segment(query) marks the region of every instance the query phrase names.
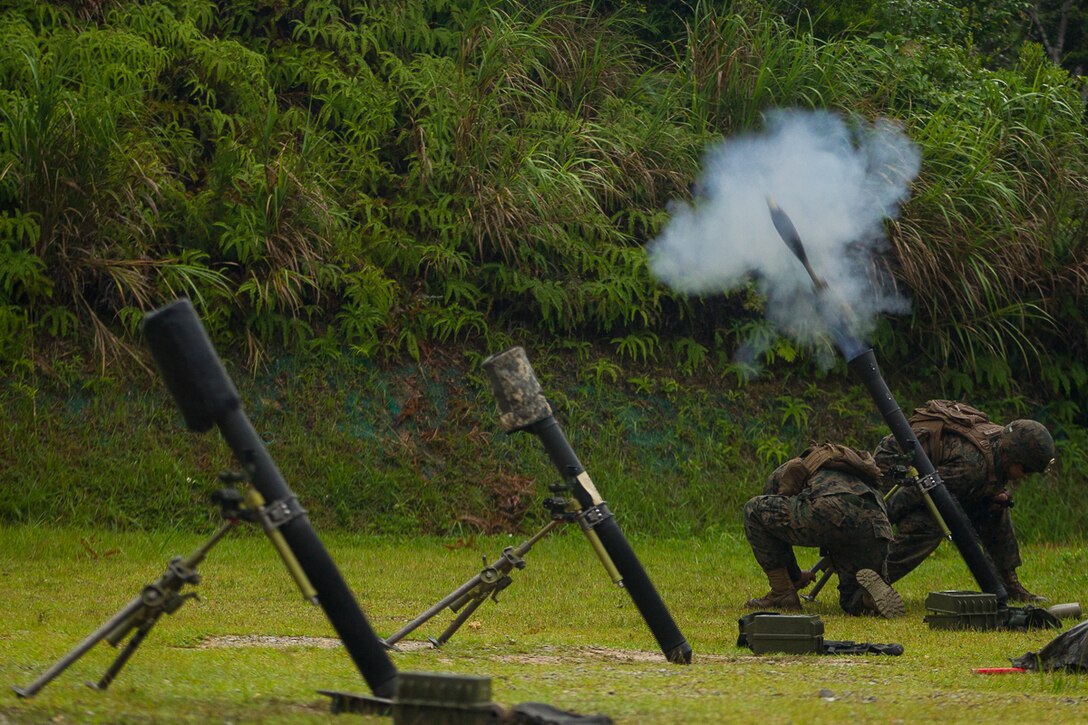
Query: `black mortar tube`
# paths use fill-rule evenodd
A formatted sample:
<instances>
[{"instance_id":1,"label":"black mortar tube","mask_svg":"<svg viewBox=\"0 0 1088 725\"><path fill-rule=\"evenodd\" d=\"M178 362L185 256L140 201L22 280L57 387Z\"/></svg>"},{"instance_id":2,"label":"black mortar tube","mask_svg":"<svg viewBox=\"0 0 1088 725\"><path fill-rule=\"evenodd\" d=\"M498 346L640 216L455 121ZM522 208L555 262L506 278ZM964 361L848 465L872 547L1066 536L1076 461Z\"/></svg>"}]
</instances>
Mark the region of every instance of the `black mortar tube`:
<instances>
[{"instance_id":1,"label":"black mortar tube","mask_svg":"<svg viewBox=\"0 0 1088 725\"><path fill-rule=\"evenodd\" d=\"M678 627L615 519L608 510L554 416L544 396L523 349L515 347L484 360L483 367L491 382L500 409L500 420L508 434L523 429L537 435L555 467L571 484L572 493L583 511L591 509L603 510L606 514L594 524L593 529L621 577L624 586L669 662L689 665L692 659L692 649Z\"/></svg>"},{"instance_id":2,"label":"black mortar tube","mask_svg":"<svg viewBox=\"0 0 1088 725\"><path fill-rule=\"evenodd\" d=\"M920 484L925 486L938 511L948 526L954 543L981 589L996 596L999 607L1004 607L1008 596L991 560L981 548L977 534L959 503L948 491L935 467L922 449L906 417L896 402L881 374L872 349L866 347L850 333L842 316L848 308L827 303L828 285L813 269L796 228L788 216L769 196L767 202L773 225L789 249L802 264L812 281L819 311L830 331L834 342L850 368L862 380L902 450L914 452L914 465L918 472Z\"/></svg>"},{"instance_id":3,"label":"black mortar tube","mask_svg":"<svg viewBox=\"0 0 1088 725\"><path fill-rule=\"evenodd\" d=\"M147 314L143 323L143 332L165 382L191 430L201 433L216 425L239 462L247 469L253 485L269 503L293 501L296 497L286 483L242 408L240 397L189 300L181 299ZM304 512L295 505L299 513L278 528L318 594L318 601L374 695L381 697L393 697L397 671Z\"/></svg>"},{"instance_id":4,"label":"black mortar tube","mask_svg":"<svg viewBox=\"0 0 1088 725\"><path fill-rule=\"evenodd\" d=\"M921 446L905 415L896 402L880 372L873 350L869 348L847 361L848 366L866 387L902 451L914 451L913 465L918 472L920 484L925 485L934 504L949 528L953 541L982 591L995 595L999 607L1005 607L1008 594L991 560L980 546L977 534L959 503L948 491L935 467Z\"/></svg>"}]
</instances>

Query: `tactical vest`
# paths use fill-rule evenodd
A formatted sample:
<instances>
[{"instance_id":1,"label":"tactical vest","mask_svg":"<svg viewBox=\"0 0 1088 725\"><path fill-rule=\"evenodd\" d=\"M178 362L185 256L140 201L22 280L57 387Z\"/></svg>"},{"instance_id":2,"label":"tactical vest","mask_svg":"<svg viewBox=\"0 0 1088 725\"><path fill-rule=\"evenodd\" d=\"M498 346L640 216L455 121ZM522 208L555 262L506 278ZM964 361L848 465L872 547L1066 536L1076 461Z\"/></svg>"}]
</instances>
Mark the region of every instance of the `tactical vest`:
<instances>
[{"instance_id":1,"label":"tactical vest","mask_svg":"<svg viewBox=\"0 0 1088 725\"><path fill-rule=\"evenodd\" d=\"M794 496L801 491L815 472L823 468L840 471L854 475L861 479L872 488L877 489L881 473L872 456L867 452L859 452L849 447L830 443L819 445L812 445L798 457L788 460L776 473L778 495Z\"/></svg>"},{"instance_id":2,"label":"tactical vest","mask_svg":"<svg viewBox=\"0 0 1088 725\"><path fill-rule=\"evenodd\" d=\"M941 436L946 429L964 437L984 454L989 483L997 482L997 468L994 458L994 443L1001 435L1004 426L991 421L985 413L964 403L945 400L931 400L915 410L908 422L920 441L927 435L931 462L937 467L943 460Z\"/></svg>"}]
</instances>

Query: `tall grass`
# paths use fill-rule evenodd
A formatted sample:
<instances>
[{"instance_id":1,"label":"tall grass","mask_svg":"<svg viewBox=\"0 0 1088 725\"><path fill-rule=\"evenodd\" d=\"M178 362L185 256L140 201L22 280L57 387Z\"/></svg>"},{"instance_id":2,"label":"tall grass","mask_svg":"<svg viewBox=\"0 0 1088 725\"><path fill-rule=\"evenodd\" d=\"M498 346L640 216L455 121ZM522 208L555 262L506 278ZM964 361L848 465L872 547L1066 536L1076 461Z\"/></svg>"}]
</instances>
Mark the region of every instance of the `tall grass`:
<instances>
[{"instance_id":1,"label":"tall grass","mask_svg":"<svg viewBox=\"0 0 1088 725\"><path fill-rule=\"evenodd\" d=\"M1071 312L1082 298L1088 265L1083 233L1086 211L1083 193L1066 194L1085 185L1085 138L1079 120L1084 111L1074 88L1040 58L1038 47L1025 49L1016 73L979 73L988 82L967 90L971 96L945 100L922 113L921 139L929 154L913 200L895 235L900 273L915 298L912 336L938 361L954 361L959 369L973 370L980 382L1007 388L1015 375L1038 375L1061 368L1063 358L1083 347L1082 316ZM1051 110L1040 114L1040 104Z\"/></svg>"},{"instance_id":2,"label":"tall grass","mask_svg":"<svg viewBox=\"0 0 1088 725\"><path fill-rule=\"evenodd\" d=\"M181 483L196 470L205 484L219 471L191 440L176 463L174 441L132 434L124 424L163 428L161 413L123 411L122 376L87 376L127 347L139 359L137 328L143 311L182 293L192 297L226 358L239 365L313 386L291 398L312 404L303 418L281 417L293 479L308 475L304 441L326 440L317 468L332 473L313 490L337 525L356 525L360 511L379 512L382 531L495 526L478 518L495 503L477 483L491 476L546 475L520 443L479 444L488 404L456 409L439 395L420 424L412 410L431 394L422 377L401 390L385 390L367 365L452 370L464 352L470 375L483 353L515 343L557 350L555 365L587 387L565 389L556 401L608 477L634 524L680 535L728 525L760 472L801 448L812 430L840 433L868 446L852 410L869 410L867 401L801 399L794 377L806 352L774 335L751 288L696 300L678 297L649 278L643 246L667 217L669 199L684 197L708 140L760 124L760 113L776 105L822 107L898 117L925 152L913 199L890 231L897 255L887 262L914 302L912 315L882 328L881 359L931 383L919 396L1005 396L1052 426L1076 461L1088 390L1085 221L1088 178L1081 105L1069 78L1028 45L1015 69L987 71L964 49L926 39L819 40L753 3L697 4L674 35L660 36L631 6L404 0L397 2L295 2L256 12L253 5L179 1L102 5L91 21L60 5L22 2L0 12L7 41L0 58L0 350L13 378L5 392L24 412L8 441L34 439L39 420L71 425L63 405L100 394L117 432L80 449L62 434L32 456L12 452L4 517L18 521L100 520L116 526L163 524L207 492ZM172 492L146 511L142 483L121 489L106 450L117 444L131 461L148 456L157 485ZM345 422L338 402L356 396L397 408L391 419L372 407ZM772 370L774 396L741 385L757 366ZM689 385L722 395L701 409L683 393ZM755 335L764 353L749 362L736 354ZM34 486L38 469L59 483L49 494ZM803 421L797 416L827 409L834 403L838 417ZM80 489L83 465L97 477L92 496ZM660 476L626 478L624 470L664 467ZM426 506L413 510L420 479L428 481ZM325 380L311 365L349 372ZM619 400L600 392L611 385L633 396ZM506 451L533 473L500 463ZM479 384L468 391L469 401L487 400ZM676 519L669 506L702 512Z\"/></svg>"},{"instance_id":3,"label":"tall grass","mask_svg":"<svg viewBox=\"0 0 1088 725\"><path fill-rule=\"evenodd\" d=\"M768 108L791 106L895 117L923 147L923 171L903 216L889 229L896 251L888 266L915 303L911 315L884 327L886 348L898 364L928 364L948 396L990 387L1005 395L1058 395L1069 401L1056 420L1088 415L1084 298L1087 165L1082 101L1070 77L1029 44L1009 70L991 71L958 39L883 33L819 39L803 25L791 26L760 2L697 3L669 21L632 3L314 0L275 4L191 2L59 4L21 1L0 12L6 42L0 57L0 354L9 370L47 371L51 356L105 363L133 350L141 312L182 293L193 298L216 338L252 369L267 363L270 344L303 354L425 360L436 345L470 342L494 348L515 328L592 345L603 340L622 361L667 361L680 354L689 371L744 375L736 353L763 315L750 289L691 301L665 289L648 275L643 247L667 218L670 199L686 197L703 149L714 138L757 127Z\"/></svg>"}]
</instances>

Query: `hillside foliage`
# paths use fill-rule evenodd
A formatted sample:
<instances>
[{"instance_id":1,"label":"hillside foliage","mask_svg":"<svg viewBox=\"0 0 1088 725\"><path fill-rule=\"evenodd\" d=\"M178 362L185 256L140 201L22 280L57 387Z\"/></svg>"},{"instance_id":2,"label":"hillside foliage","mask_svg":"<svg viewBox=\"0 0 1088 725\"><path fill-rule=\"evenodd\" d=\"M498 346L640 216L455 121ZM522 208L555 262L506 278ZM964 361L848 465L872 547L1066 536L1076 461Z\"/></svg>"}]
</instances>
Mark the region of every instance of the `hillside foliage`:
<instances>
[{"instance_id":1,"label":"hillside foliage","mask_svg":"<svg viewBox=\"0 0 1088 725\"><path fill-rule=\"evenodd\" d=\"M974 48L970 28L907 25L889 9L883 26L829 33L798 15L753 2L666 4L471 0L254 0L226 3L209 0L15 0L0 13L0 362L16 382L131 359L147 365L137 331L143 312L183 294L192 298L218 344L252 369L268 363L272 350L318 356L419 361L429 347L461 343L494 350L523 334L551 338L577 355L605 345L619 362L668 365L684 374L745 375L735 351L757 337L771 341L758 364L815 365L764 321L759 296L747 288L692 300L650 278L644 247L668 217L669 200L685 197L708 142L758 125L773 107L822 108L898 119L923 150L923 169L902 216L888 228L895 256L885 261L913 303L910 314L884 322L875 341L885 359L929 375L948 396L992 394L1046 403L1047 415L1058 425L1088 422L1088 138L1080 83L1033 42L1020 42L997 57Z\"/></svg>"},{"instance_id":2,"label":"hillside foliage","mask_svg":"<svg viewBox=\"0 0 1088 725\"><path fill-rule=\"evenodd\" d=\"M29 2L5 13L3 133L3 318L7 358L25 356L28 339L95 336L94 353L106 361L134 336L141 312L181 293L192 297L217 337L243 346L252 365L271 343L419 356L420 345L488 333L498 319L530 319L554 333L646 331L661 320L662 292L649 282L639 244L661 219L666 200L682 191L703 139L680 121L667 75L648 75L619 22L576 7L537 13L493 3L364 3L216 4L208 2L102 4L86 19L70 7Z\"/></svg>"}]
</instances>

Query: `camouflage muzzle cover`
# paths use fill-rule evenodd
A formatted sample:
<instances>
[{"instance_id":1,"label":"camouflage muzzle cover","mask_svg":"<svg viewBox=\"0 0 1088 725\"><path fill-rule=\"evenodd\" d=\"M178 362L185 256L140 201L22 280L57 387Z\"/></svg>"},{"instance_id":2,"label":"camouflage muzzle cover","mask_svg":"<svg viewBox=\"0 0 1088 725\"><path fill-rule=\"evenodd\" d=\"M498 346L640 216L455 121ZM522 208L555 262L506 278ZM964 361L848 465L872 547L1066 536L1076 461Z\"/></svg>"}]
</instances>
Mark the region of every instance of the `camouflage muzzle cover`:
<instances>
[{"instance_id":1,"label":"camouflage muzzle cover","mask_svg":"<svg viewBox=\"0 0 1088 725\"><path fill-rule=\"evenodd\" d=\"M523 347L515 347L491 356L482 363L482 367L491 384L499 411L500 422L505 432L510 433L527 427L552 415L552 410L544 395Z\"/></svg>"}]
</instances>

